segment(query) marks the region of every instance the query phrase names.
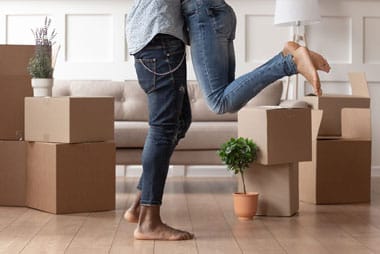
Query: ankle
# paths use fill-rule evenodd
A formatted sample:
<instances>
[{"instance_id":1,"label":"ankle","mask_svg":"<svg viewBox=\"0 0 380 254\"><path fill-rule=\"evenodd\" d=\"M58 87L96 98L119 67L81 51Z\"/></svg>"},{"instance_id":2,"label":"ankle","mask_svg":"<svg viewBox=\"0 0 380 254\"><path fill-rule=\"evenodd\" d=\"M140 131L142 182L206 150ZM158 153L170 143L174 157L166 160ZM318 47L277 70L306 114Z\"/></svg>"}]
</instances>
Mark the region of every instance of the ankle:
<instances>
[{"instance_id":1,"label":"ankle","mask_svg":"<svg viewBox=\"0 0 380 254\"><path fill-rule=\"evenodd\" d=\"M140 209L140 204L138 203L133 203L128 210L133 211L139 211Z\"/></svg>"},{"instance_id":2,"label":"ankle","mask_svg":"<svg viewBox=\"0 0 380 254\"><path fill-rule=\"evenodd\" d=\"M301 46L297 43L293 41L290 41L286 42L282 51L283 56L287 56L289 54L293 55L294 51L300 47Z\"/></svg>"},{"instance_id":3,"label":"ankle","mask_svg":"<svg viewBox=\"0 0 380 254\"><path fill-rule=\"evenodd\" d=\"M160 206L158 205L141 205L140 208L140 215L138 225L143 228L154 228L161 224L162 224L161 218L160 215Z\"/></svg>"}]
</instances>

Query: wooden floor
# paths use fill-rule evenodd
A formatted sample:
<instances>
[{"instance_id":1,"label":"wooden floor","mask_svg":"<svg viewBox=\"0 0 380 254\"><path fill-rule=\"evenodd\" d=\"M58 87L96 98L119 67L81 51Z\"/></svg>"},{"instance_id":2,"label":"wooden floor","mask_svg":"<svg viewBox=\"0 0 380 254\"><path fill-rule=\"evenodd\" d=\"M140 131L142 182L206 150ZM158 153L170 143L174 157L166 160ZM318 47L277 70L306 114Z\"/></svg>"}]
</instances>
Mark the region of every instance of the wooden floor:
<instances>
[{"instance_id":1,"label":"wooden floor","mask_svg":"<svg viewBox=\"0 0 380 254\"><path fill-rule=\"evenodd\" d=\"M126 223L122 218L123 212L132 200L136 179L126 180L119 178L117 185L117 210L108 212L62 215L54 215L25 208L12 208L0 207L0 253L81 253L129 253L183 254L200 253L208 254L217 253L244 253L255 254L300 253L305 254L320 253L349 254L380 253L380 178L373 178L371 204L322 206L300 203L299 215L289 218L256 217L253 222L239 222L233 215L231 194L236 188L236 182L229 178L199 179L169 178L162 210L164 220L170 225L194 232L196 236L194 240L178 242L152 241L135 241L132 236L135 225Z\"/></svg>"}]
</instances>

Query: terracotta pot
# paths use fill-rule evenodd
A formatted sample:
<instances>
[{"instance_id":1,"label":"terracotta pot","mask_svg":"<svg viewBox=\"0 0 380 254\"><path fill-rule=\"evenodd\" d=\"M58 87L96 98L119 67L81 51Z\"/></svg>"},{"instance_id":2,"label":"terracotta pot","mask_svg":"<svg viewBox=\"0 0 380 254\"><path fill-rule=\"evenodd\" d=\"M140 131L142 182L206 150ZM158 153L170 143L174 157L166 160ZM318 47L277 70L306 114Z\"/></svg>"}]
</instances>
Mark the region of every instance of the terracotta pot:
<instances>
[{"instance_id":1,"label":"terracotta pot","mask_svg":"<svg viewBox=\"0 0 380 254\"><path fill-rule=\"evenodd\" d=\"M234 208L235 214L238 218L240 220L245 221L249 220L253 220L253 218L256 214L257 209L258 197L259 194L256 192L247 192L246 194L242 193L235 193L233 194L234 202Z\"/></svg>"},{"instance_id":2,"label":"terracotta pot","mask_svg":"<svg viewBox=\"0 0 380 254\"><path fill-rule=\"evenodd\" d=\"M40 78L33 78L31 81L32 84L34 97L51 97L52 95L52 93L53 79L46 78L48 79Z\"/></svg>"}]
</instances>

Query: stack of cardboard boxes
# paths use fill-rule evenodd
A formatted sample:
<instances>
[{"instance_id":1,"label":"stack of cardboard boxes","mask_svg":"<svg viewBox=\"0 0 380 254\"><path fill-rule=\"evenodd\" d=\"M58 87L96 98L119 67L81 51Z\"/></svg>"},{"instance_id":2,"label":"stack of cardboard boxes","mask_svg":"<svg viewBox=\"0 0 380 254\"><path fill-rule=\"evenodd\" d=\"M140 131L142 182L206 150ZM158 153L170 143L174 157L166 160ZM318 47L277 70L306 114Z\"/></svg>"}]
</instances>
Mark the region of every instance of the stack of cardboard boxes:
<instances>
[{"instance_id":1,"label":"stack of cardboard boxes","mask_svg":"<svg viewBox=\"0 0 380 254\"><path fill-rule=\"evenodd\" d=\"M315 110L319 110L323 111L323 115L319 131L314 129L313 152L313 159L309 162L303 162L299 164L300 172L300 200L317 204L330 204L343 203L366 202L370 201L371 154L371 132L370 101L368 88L364 73L350 73L349 77L352 89L352 96L332 95L325 95L321 97L306 96L304 100L311 104ZM321 115L313 111L313 121L319 121Z\"/></svg>"},{"instance_id":2,"label":"stack of cardboard boxes","mask_svg":"<svg viewBox=\"0 0 380 254\"><path fill-rule=\"evenodd\" d=\"M34 46L4 45L0 45L0 205L5 206L25 206L26 167L26 143L23 141L24 137L24 97L28 96L32 96L32 89L30 83L30 78L27 72L27 66L29 59L34 53Z\"/></svg>"},{"instance_id":3,"label":"stack of cardboard boxes","mask_svg":"<svg viewBox=\"0 0 380 254\"><path fill-rule=\"evenodd\" d=\"M241 110L238 115L238 135L244 137L253 139L260 149L257 162L250 167L245 173L247 190L259 192L258 215L281 216L290 216L298 212L299 200L320 204L326 204L364 202L370 201L371 144L371 130L370 101L368 88L364 73L349 73L352 90L352 96L334 95L325 95L321 97L311 96L306 96L304 100L312 106L313 110L305 109L286 109L278 107L247 107Z\"/></svg>"},{"instance_id":4,"label":"stack of cardboard boxes","mask_svg":"<svg viewBox=\"0 0 380 254\"><path fill-rule=\"evenodd\" d=\"M278 216L292 216L298 211L299 205L298 178L298 162L311 160L312 151L311 150L311 109L296 108L292 109L277 107L244 107L238 114L238 136L252 139L259 147L257 162L245 171L245 179L247 191L259 192L259 201L257 215Z\"/></svg>"},{"instance_id":5,"label":"stack of cardboard boxes","mask_svg":"<svg viewBox=\"0 0 380 254\"><path fill-rule=\"evenodd\" d=\"M0 139L5 141L0 141L0 205L9 206L25 206L57 214L66 213L111 210L115 208L115 146L113 142L114 136L114 99L110 97L89 97L85 98L75 97L32 97L32 90L30 84L30 78L26 72L27 62L34 52L34 46L1 46L0 51L0 67L5 66L0 73L1 82L0 87ZM14 62L13 66L6 65Z\"/></svg>"},{"instance_id":6,"label":"stack of cardboard boxes","mask_svg":"<svg viewBox=\"0 0 380 254\"><path fill-rule=\"evenodd\" d=\"M27 142L27 164L26 205L30 207L54 213L65 213L110 210L115 208L115 146L113 142L114 129L113 125L114 117L114 103L112 97L44 97L27 97L25 101L25 138Z\"/></svg>"}]
</instances>

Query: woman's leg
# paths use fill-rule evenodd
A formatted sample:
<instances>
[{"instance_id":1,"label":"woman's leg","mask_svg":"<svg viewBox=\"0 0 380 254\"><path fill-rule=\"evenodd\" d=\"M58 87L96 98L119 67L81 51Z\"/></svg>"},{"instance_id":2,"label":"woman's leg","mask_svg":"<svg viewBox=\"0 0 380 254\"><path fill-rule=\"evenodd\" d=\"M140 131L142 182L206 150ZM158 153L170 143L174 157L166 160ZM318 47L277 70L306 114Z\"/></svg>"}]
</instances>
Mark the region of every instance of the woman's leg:
<instances>
[{"instance_id":1,"label":"woman's leg","mask_svg":"<svg viewBox=\"0 0 380 254\"><path fill-rule=\"evenodd\" d=\"M234 79L235 65L235 58L233 50L233 41L235 32L236 22L234 14L229 7L222 1L216 1L204 0L200 1L192 0L185 0L182 5L182 10L189 33L191 54L195 73L203 94L210 108L214 110L215 105L219 104L220 95L228 85Z\"/></svg>"},{"instance_id":2,"label":"woman's leg","mask_svg":"<svg viewBox=\"0 0 380 254\"><path fill-rule=\"evenodd\" d=\"M210 108L217 113L236 112L252 98L258 94L261 90L274 81L280 78L298 73L305 75L308 80L312 82L316 89L320 86L318 76L315 68L310 60L310 56L301 52L297 52L297 59L290 54L286 55L282 52L280 53L258 68L246 74L231 82L230 78L231 76L229 67L231 55L228 47L231 45L234 38L236 20L235 15L231 7L226 4L223 0L205 0L199 1L191 0L183 1L182 8L183 13L189 33L193 65L198 80ZM301 64L296 65L297 62Z\"/></svg>"},{"instance_id":3,"label":"woman's leg","mask_svg":"<svg viewBox=\"0 0 380 254\"><path fill-rule=\"evenodd\" d=\"M137 194L137 200L141 197L139 211L139 219L137 227L134 234L136 239L183 240L193 238L190 233L178 230L170 227L162 223L160 216L160 208L171 155L177 142L178 132L182 127L181 113L186 93L186 74L185 53L184 44L179 40L174 37L166 35L158 35L151 41L149 45L135 55L135 65L140 85L146 93L148 98L149 116L149 130L144 147L142 156L143 172L139 187L142 192Z\"/></svg>"}]
</instances>

